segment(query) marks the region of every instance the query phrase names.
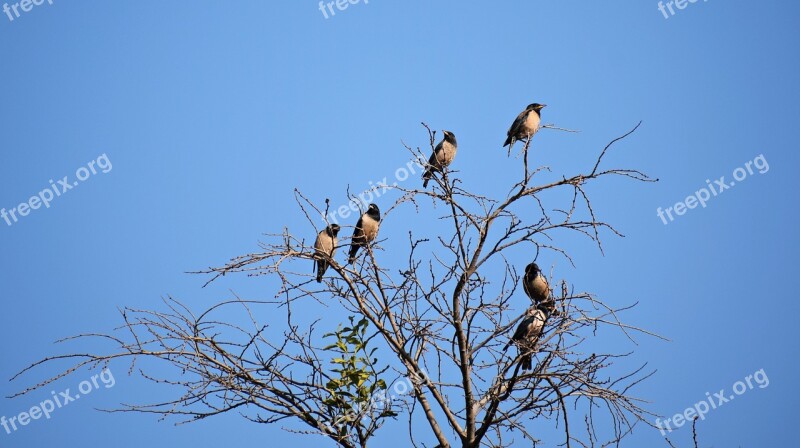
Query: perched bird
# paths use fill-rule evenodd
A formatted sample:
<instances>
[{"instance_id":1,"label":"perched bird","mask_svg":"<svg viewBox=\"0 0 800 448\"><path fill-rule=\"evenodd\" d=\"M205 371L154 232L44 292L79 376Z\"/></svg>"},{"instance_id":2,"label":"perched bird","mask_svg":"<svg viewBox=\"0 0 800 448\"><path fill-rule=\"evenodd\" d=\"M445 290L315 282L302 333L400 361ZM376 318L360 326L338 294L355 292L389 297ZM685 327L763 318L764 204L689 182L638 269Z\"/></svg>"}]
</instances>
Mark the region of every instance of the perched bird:
<instances>
[{"instance_id":1,"label":"perched bird","mask_svg":"<svg viewBox=\"0 0 800 448\"><path fill-rule=\"evenodd\" d=\"M551 296L551 291L547 279L534 261L526 266L524 275L522 281L523 289L534 304L542 304L546 306L548 313L559 314L556 310L554 300Z\"/></svg>"},{"instance_id":2,"label":"perched bird","mask_svg":"<svg viewBox=\"0 0 800 448\"><path fill-rule=\"evenodd\" d=\"M503 349L505 352L511 344L515 343L518 347L522 356L520 363L522 370L530 370L532 367L532 352L538 339L541 335L548 317L548 309L542 304L528 309L525 316L518 326L511 339Z\"/></svg>"},{"instance_id":3,"label":"perched bird","mask_svg":"<svg viewBox=\"0 0 800 448\"><path fill-rule=\"evenodd\" d=\"M514 121L507 133L507 138L503 146L510 146L509 151L513 146L517 140L526 140L533 136L539 129L541 121L541 110L547 106L538 103L534 103L527 106L525 110L520 113Z\"/></svg>"},{"instance_id":4,"label":"perched bird","mask_svg":"<svg viewBox=\"0 0 800 448\"><path fill-rule=\"evenodd\" d=\"M426 188L434 172L441 172L443 169L451 164L455 157L457 152L457 142L454 134L449 131L443 131L444 138L441 142L437 144L428 162L428 167L423 176L424 181L423 188Z\"/></svg>"},{"instance_id":5,"label":"perched bird","mask_svg":"<svg viewBox=\"0 0 800 448\"><path fill-rule=\"evenodd\" d=\"M550 288L547 279L541 271L538 265L534 261L526 266L524 276L522 281L524 291L529 298L536 304L547 301L550 296Z\"/></svg>"},{"instance_id":6,"label":"perched bird","mask_svg":"<svg viewBox=\"0 0 800 448\"><path fill-rule=\"evenodd\" d=\"M318 234L314 245L315 251L314 260L315 258L316 281L321 282L324 274L329 266L326 256L333 258L338 243L337 236L341 226L334 224L328 226Z\"/></svg>"},{"instance_id":7,"label":"perched bird","mask_svg":"<svg viewBox=\"0 0 800 448\"><path fill-rule=\"evenodd\" d=\"M381 218L378 206L373 203L369 205L368 209L359 219L354 230L349 255L349 263L354 263L358 250L362 247L366 246L376 238L379 228Z\"/></svg>"}]
</instances>

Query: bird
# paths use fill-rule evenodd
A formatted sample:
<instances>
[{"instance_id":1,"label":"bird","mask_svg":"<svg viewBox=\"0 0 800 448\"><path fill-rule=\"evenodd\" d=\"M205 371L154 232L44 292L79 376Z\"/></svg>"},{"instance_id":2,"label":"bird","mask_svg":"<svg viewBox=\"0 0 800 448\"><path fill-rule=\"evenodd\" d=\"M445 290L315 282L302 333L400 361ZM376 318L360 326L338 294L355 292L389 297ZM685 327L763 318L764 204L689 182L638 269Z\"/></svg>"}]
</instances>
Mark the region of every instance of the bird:
<instances>
[{"instance_id":1,"label":"bird","mask_svg":"<svg viewBox=\"0 0 800 448\"><path fill-rule=\"evenodd\" d=\"M452 132L444 130L443 133L444 137L442 141L436 145L435 149L428 162L428 167L423 176L424 181L423 188L426 188L434 172L441 172L443 169L451 164L455 157L457 152L457 143L455 135Z\"/></svg>"},{"instance_id":2,"label":"bird","mask_svg":"<svg viewBox=\"0 0 800 448\"><path fill-rule=\"evenodd\" d=\"M513 146L516 141L528 139L534 135L539 129L541 121L541 111L546 105L536 103L532 103L526 107L526 109L519 114L512 124L507 133L507 138L503 146L510 146L509 151Z\"/></svg>"},{"instance_id":3,"label":"bird","mask_svg":"<svg viewBox=\"0 0 800 448\"><path fill-rule=\"evenodd\" d=\"M376 238L379 228L381 218L379 207L373 203L368 206L367 211L360 217L355 227L351 243L348 262L351 264L355 262L356 255L359 249L366 246Z\"/></svg>"},{"instance_id":4,"label":"bird","mask_svg":"<svg viewBox=\"0 0 800 448\"><path fill-rule=\"evenodd\" d=\"M551 297L551 291L547 279L534 261L526 266L524 275L522 280L523 290L535 305L542 304L546 305L549 313L558 314L555 308L555 302Z\"/></svg>"},{"instance_id":5,"label":"bird","mask_svg":"<svg viewBox=\"0 0 800 448\"><path fill-rule=\"evenodd\" d=\"M535 345L542 333L549 314L547 309L543 304L527 309L525 316L518 326L511 339L503 349L504 353L512 343L516 343L522 355L520 362L521 370L530 370L532 367L532 351Z\"/></svg>"},{"instance_id":6,"label":"bird","mask_svg":"<svg viewBox=\"0 0 800 448\"><path fill-rule=\"evenodd\" d=\"M314 246L315 250L314 258L315 262L316 280L318 283L322 282L322 278L328 267L329 263L326 257L333 258L338 242L337 236L340 230L340 226L336 224L331 224L318 233Z\"/></svg>"},{"instance_id":7,"label":"bird","mask_svg":"<svg viewBox=\"0 0 800 448\"><path fill-rule=\"evenodd\" d=\"M536 304L546 301L550 296L550 288L547 279L543 274L538 265L534 261L526 266L524 276L522 281L523 285L523 289L527 296Z\"/></svg>"}]
</instances>

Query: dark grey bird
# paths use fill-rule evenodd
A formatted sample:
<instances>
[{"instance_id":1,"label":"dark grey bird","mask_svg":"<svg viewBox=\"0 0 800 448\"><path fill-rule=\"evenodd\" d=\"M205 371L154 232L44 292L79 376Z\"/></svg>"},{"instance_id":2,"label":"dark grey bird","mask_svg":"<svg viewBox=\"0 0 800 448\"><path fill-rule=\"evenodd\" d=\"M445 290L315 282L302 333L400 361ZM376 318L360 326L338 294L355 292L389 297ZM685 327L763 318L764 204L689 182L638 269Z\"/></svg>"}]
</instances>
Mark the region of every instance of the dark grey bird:
<instances>
[{"instance_id":1,"label":"dark grey bird","mask_svg":"<svg viewBox=\"0 0 800 448\"><path fill-rule=\"evenodd\" d=\"M526 109L519 114L512 124L507 133L507 138L503 146L510 146L509 151L517 140L526 140L532 137L539 129L541 122L541 111L546 105L534 103L527 106Z\"/></svg>"},{"instance_id":2,"label":"dark grey bird","mask_svg":"<svg viewBox=\"0 0 800 448\"><path fill-rule=\"evenodd\" d=\"M534 261L526 266L524 275L522 281L523 289L527 295L535 305L540 304L544 304L548 312L557 316L559 313L556 309L554 298L551 297L551 290L547 278Z\"/></svg>"},{"instance_id":3,"label":"dark grey bird","mask_svg":"<svg viewBox=\"0 0 800 448\"><path fill-rule=\"evenodd\" d=\"M528 309L525 316L518 326L511 339L503 349L505 352L512 343L517 345L522 356L520 362L521 370L530 370L532 367L532 353L538 340L542 333L549 314L546 307L542 304Z\"/></svg>"},{"instance_id":4,"label":"dark grey bird","mask_svg":"<svg viewBox=\"0 0 800 448\"><path fill-rule=\"evenodd\" d=\"M340 230L340 226L336 224L331 224L318 233L314 246L315 250L314 261L315 259L316 281L321 282L324 274L329 266L328 258L333 258L338 242L337 236Z\"/></svg>"},{"instance_id":5,"label":"dark grey bird","mask_svg":"<svg viewBox=\"0 0 800 448\"><path fill-rule=\"evenodd\" d=\"M428 167L423 176L424 181L423 188L426 188L434 172L442 172L444 168L450 165L453 161L457 152L457 143L455 135L452 132L444 130L443 133L444 137L442 141L436 145L435 149L428 162Z\"/></svg>"},{"instance_id":6,"label":"dark grey bird","mask_svg":"<svg viewBox=\"0 0 800 448\"><path fill-rule=\"evenodd\" d=\"M373 203L369 205L367 210L359 219L354 230L349 255L348 263L354 263L357 253L361 247L365 247L374 240L377 236L381 220L380 211L377 205Z\"/></svg>"}]
</instances>

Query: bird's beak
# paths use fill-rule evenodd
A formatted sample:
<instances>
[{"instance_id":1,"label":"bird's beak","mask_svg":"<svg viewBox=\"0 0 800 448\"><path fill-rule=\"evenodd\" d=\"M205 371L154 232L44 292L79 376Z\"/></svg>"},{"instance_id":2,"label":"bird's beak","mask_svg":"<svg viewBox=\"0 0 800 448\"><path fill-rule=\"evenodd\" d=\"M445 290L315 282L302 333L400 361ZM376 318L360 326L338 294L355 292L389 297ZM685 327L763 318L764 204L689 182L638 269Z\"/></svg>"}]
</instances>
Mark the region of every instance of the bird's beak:
<instances>
[{"instance_id":1,"label":"bird's beak","mask_svg":"<svg viewBox=\"0 0 800 448\"><path fill-rule=\"evenodd\" d=\"M542 109L548 106L546 104L542 104L541 106L540 104L540 109Z\"/></svg>"}]
</instances>

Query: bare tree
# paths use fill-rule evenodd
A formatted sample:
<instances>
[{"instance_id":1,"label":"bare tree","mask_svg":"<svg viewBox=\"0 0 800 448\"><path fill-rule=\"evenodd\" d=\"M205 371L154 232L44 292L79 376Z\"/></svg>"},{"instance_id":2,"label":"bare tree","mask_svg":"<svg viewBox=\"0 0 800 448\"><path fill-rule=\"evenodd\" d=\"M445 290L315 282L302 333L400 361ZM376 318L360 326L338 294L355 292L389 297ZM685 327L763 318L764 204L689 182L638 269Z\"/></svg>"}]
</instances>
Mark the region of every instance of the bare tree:
<instances>
[{"instance_id":1,"label":"bare tree","mask_svg":"<svg viewBox=\"0 0 800 448\"><path fill-rule=\"evenodd\" d=\"M27 367L21 374L45 363L70 362L63 372L22 391L18 396L42 387L77 370L129 358L132 370L154 382L172 385L181 394L158 403L126 405L116 411L153 413L192 421L235 410L256 423L281 423L287 430L324 436L342 447L364 447L388 419L407 418L411 446L507 447L525 439L534 446L540 442L530 422L551 422L563 432L563 440L554 441L567 447L616 445L649 415L630 389L651 374L642 366L622 375L611 366L631 353L587 353L581 348L607 328L630 337L651 332L622 322L619 315L636 304L613 307L591 293L577 291L568 281L550 278L557 311L549 316L544 331L533 346L502 351L523 314L533 303L517 290L523 266L542 253L574 263L567 251L555 241L581 235L602 251L601 235L621 233L596 215L585 186L612 175L642 182L656 181L638 170L601 167L610 148L633 133L639 126L608 143L584 173L536 184L550 169L530 167L531 142L526 143L519 154L519 177L506 196L495 200L468 189L454 171L443 171L430 191L396 186L399 196L384 215L384 223L401 207L444 225L445 231L428 235L407 231L407 252L386 257L379 241L367 248L354 265L341 264L336 258L314 253L313 242L288 230L267 236L257 252L235 258L223 266L201 271L213 281L225 275L271 276L281 284L273 298L249 301L235 296L197 314L173 298L166 299L164 311L122 309L122 326L110 334L87 334L75 338L100 338L112 344L108 352L52 356ZM341 307L354 317L341 326L322 317L294 313L297 303L309 302ZM298 212L304 214L315 232L327 215L329 202L318 206L297 191ZM331 264L325 281L317 284L309 267L313 258L325 256ZM426 126L429 152L435 147L436 133ZM521 358L532 356L532 370L520 370ZM415 159L427 160L420 149L405 145ZM166 361L167 369L157 368L145 360ZM402 381L406 395L391 395ZM232 321L231 311L239 310L242 318ZM427 421L428 433L418 426ZM547 206L554 198L562 204Z\"/></svg>"}]
</instances>

